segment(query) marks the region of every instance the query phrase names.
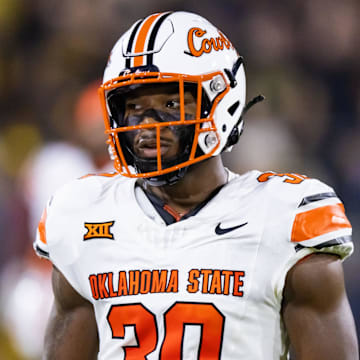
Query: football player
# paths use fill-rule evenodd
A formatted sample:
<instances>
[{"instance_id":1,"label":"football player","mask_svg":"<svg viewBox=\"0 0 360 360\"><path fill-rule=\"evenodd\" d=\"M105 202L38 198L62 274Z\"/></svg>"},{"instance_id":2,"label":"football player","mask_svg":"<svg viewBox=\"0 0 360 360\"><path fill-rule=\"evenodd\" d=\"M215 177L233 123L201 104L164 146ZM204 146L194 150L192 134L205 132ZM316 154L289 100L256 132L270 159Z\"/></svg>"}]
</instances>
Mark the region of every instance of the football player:
<instances>
[{"instance_id":1,"label":"football player","mask_svg":"<svg viewBox=\"0 0 360 360\"><path fill-rule=\"evenodd\" d=\"M332 188L317 180L298 174L253 171L239 176L223 167L220 155L237 142L242 131L244 114L261 96L245 105L245 79L243 61L228 38L204 18L188 12L168 12L153 14L136 22L116 43L111 53L99 92L102 104L109 147L117 173L86 176L62 187L49 201L39 225L35 248L38 254L51 260L54 266L52 281L55 300L45 339L44 359L95 359L109 360L252 359L287 359L290 343L297 359L359 359L354 322L344 287L342 261L352 253L351 228L342 203Z\"/></svg>"}]
</instances>

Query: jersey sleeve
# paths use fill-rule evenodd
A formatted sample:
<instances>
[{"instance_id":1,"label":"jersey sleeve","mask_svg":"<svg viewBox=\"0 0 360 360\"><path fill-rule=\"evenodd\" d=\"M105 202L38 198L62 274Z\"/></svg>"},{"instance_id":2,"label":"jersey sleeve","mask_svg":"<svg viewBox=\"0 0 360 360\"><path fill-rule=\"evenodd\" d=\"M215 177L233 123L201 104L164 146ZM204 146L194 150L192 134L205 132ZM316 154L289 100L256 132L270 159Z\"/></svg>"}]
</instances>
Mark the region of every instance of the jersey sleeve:
<instances>
[{"instance_id":1,"label":"jersey sleeve","mask_svg":"<svg viewBox=\"0 0 360 360\"><path fill-rule=\"evenodd\" d=\"M319 253L324 253L337 255L342 261L353 253L352 230L351 225L345 213L344 205L333 189L329 186L316 179L306 179L300 184L287 186L289 192L282 191L282 200L286 207L280 207L280 213L277 214L284 237L280 236L278 255L276 259L278 265L274 275L274 287L275 295L281 305L286 276L289 270L297 263L310 254Z\"/></svg>"},{"instance_id":2,"label":"jersey sleeve","mask_svg":"<svg viewBox=\"0 0 360 360\"><path fill-rule=\"evenodd\" d=\"M33 247L37 255L40 257L50 260L49 246L48 246L46 234L46 226L47 214L49 210L49 204L51 203L51 199L50 199L43 211L42 215L37 228L35 240L33 244Z\"/></svg>"},{"instance_id":3,"label":"jersey sleeve","mask_svg":"<svg viewBox=\"0 0 360 360\"><path fill-rule=\"evenodd\" d=\"M101 188L96 177L85 176L66 183L57 189L48 201L38 224L35 240L33 246L36 253L41 257L48 259L57 266L60 266L59 262L65 262L72 254L72 252L76 252L76 247L70 239L72 234L74 234L79 227L73 224L84 210L90 206L93 199L93 195L96 197ZM58 256L64 253L66 253L66 256Z\"/></svg>"},{"instance_id":4,"label":"jersey sleeve","mask_svg":"<svg viewBox=\"0 0 360 360\"><path fill-rule=\"evenodd\" d=\"M295 215L292 225L290 241L294 244L296 253L303 249L310 249L314 252L334 253L343 259L350 255L353 251L352 234L352 227L345 213L344 205L332 188L317 180L308 180L309 184L303 194L295 211Z\"/></svg>"},{"instance_id":5,"label":"jersey sleeve","mask_svg":"<svg viewBox=\"0 0 360 360\"><path fill-rule=\"evenodd\" d=\"M86 298L87 294L84 284L81 280L82 272L81 266L83 257L84 235L86 230L84 227L84 213L90 209L95 204L102 189L102 184L97 177L89 177L82 179L77 179L70 182L57 189L54 194L48 202L43 213L38 226L35 240L33 245L34 249L38 256L48 259L63 275L74 289L81 295Z\"/></svg>"}]
</instances>

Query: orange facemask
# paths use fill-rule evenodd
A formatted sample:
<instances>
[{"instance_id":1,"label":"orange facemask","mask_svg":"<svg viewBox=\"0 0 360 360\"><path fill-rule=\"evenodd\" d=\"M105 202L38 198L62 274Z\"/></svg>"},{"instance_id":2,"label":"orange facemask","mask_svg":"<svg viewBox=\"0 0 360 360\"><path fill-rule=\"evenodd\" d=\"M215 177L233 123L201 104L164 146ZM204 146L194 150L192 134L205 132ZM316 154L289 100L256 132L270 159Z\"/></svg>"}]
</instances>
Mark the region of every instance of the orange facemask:
<instances>
[{"instance_id":1,"label":"orange facemask","mask_svg":"<svg viewBox=\"0 0 360 360\"><path fill-rule=\"evenodd\" d=\"M136 72L130 74L126 74L113 79L100 86L99 91L105 122L105 132L108 136L107 142L114 159L114 166L121 175L132 178L156 178L182 169L211 157L219 147L219 136L213 117L216 106L229 90L229 84L209 105L207 111L203 111L204 99L203 84L218 75L224 78L221 72L197 76L170 73L150 72ZM114 92L129 94L135 88L145 85L153 86L165 84L177 84L179 95L179 113L177 117L161 116L150 123L131 121L116 121L111 110L111 104L109 100ZM154 165L150 167L139 167L134 164L134 154L128 152L124 139L127 134L134 134L144 128L152 131L156 140L156 150L153 159L140 159L145 162L149 160ZM165 128L178 129L189 126L193 128L193 135L188 139L187 152L182 149L182 153L170 162L163 158L161 154L161 133ZM186 112L184 99L185 89L189 83L194 88L196 103L196 114L191 117ZM208 138L215 144L207 154L199 150L199 135L206 133L205 142Z\"/></svg>"}]
</instances>

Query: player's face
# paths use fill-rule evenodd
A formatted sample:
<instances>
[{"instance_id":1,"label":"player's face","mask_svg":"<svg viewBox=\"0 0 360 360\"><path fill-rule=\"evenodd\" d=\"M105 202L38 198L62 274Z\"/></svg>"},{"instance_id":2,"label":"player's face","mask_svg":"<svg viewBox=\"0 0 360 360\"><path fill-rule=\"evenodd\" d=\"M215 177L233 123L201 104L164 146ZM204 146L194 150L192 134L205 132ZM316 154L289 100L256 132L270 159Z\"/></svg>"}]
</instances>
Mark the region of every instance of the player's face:
<instances>
[{"instance_id":1,"label":"player's face","mask_svg":"<svg viewBox=\"0 0 360 360\"><path fill-rule=\"evenodd\" d=\"M163 85L161 86L140 88L131 93L127 98L125 104L125 112L124 114L125 126L129 126L143 124L150 124L160 122L176 121L180 120L180 99L178 87L173 85ZM156 128L145 128L135 132L134 136L132 136L132 146L136 155L142 158L156 158L157 154L156 133ZM168 159L177 155L182 151L181 146L181 131L178 129L185 126L181 126L161 127L160 136L160 150L162 159ZM184 97L185 118L190 118L194 119L196 115L196 101L191 92L185 90Z\"/></svg>"}]
</instances>

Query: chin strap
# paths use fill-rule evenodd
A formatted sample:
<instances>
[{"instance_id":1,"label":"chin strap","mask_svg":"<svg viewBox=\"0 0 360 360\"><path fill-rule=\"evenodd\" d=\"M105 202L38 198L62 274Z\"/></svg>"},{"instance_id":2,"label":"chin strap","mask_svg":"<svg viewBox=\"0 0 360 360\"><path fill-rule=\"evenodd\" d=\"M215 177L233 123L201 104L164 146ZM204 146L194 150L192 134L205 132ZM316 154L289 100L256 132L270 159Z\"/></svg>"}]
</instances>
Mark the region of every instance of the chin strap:
<instances>
[{"instance_id":1,"label":"chin strap","mask_svg":"<svg viewBox=\"0 0 360 360\"><path fill-rule=\"evenodd\" d=\"M145 178L143 179L145 183L147 183L152 186L157 186L172 185L176 183L184 177L188 169L188 167L184 167L184 168L179 169L172 172L154 177Z\"/></svg>"}]
</instances>

